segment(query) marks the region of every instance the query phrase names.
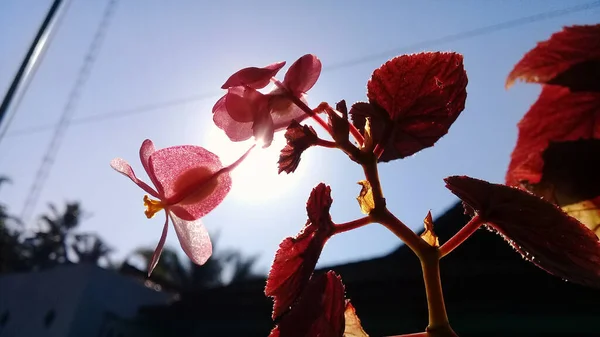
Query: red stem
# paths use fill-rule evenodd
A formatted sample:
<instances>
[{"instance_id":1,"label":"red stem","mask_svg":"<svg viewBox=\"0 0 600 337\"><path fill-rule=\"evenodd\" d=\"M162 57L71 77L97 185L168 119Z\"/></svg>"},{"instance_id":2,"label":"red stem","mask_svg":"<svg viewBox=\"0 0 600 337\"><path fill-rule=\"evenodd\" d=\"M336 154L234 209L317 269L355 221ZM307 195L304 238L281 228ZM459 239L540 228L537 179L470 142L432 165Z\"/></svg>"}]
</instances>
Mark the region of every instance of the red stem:
<instances>
[{"instance_id":1,"label":"red stem","mask_svg":"<svg viewBox=\"0 0 600 337\"><path fill-rule=\"evenodd\" d=\"M457 247L459 246L477 230L484 222L478 215L476 215L462 228L450 239L439 248L440 258L444 257L451 252Z\"/></svg>"},{"instance_id":2,"label":"red stem","mask_svg":"<svg viewBox=\"0 0 600 337\"><path fill-rule=\"evenodd\" d=\"M361 218L349 222L338 224L334 224L334 230L333 235L338 234L358 228L371 223L373 222L371 218L369 216Z\"/></svg>"},{"instance_id":3,"label":"red stem","mask_svg":"<svg viewBox=\"0 0 600 337\"><path fill-rule=\"evenodd\" d=\"M337 148L337 144L334 142L318 138L316 145L319 146L329 148Z\"/></svg>"},{"instance_id":4,"label":"red stem","mask_svg":"<svg viewBox=\"0 0 600 337\"><path fill-rule=\"evenodd\" d=\"M289 91L280 81L273 77L272 76L271 80L277 87L283 90L287 94L286 96L297 106L301 109L308 115L310 116L330 134L332 134L332 131L328 124L317 114L311 109L301 100L293 94L289 92Z\"/></svg>"},{"instance_id":5,"label":"red stem","mask_svg":"<svg viewBox=\"0 0 600 337\"><path fill-rule=\"evenodd\" d=\"M357 142L358 144L362 146L364 143L364 138L362 134L360 132L352 123L348 122L350 132Z\"/></svg>"}]
</instances>

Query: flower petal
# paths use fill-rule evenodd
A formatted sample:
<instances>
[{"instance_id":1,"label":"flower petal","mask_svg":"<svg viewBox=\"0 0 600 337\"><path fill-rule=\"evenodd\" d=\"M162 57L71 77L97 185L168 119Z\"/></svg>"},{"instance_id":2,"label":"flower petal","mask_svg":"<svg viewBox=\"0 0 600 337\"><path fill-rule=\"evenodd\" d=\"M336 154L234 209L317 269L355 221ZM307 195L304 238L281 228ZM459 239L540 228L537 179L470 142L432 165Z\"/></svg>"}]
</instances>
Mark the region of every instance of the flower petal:
<instances>
[{"instance_id":1,"label":"flower petal","mask_svg":"<svg viewBox=\"0 0 600 337\"><path fill-rule=\"evenodd\" d=\"M225 97L225 106L229 115L234 121L243 123L252 122L263 112L268 112L269 97L249 87L235 87L229 89L227 94Z\"/></svg>"},{"instance_id":2,"label":"flower petal","mask_svg":"<svg viewBox=\"0 0 600 337\"><path fill-rule=\"evenodd\" d=\"M274 129L273 120L270 113L266 112L267 113L261 113L255 120L252 128L255 139L262 142L265 149L270 146L273 140L274 136Z\"/></svg>"},{"instance_id":3,"label":"flower petal","mask_svg":"<svg viewBox=\"0 0 600 337\"><path fill-rule=\"evenodd\" d=\"M233 74L223 85L221 89L226 89L237 86L245 86L257 89L263 88L269 84L271 78L276 75L279 70L287 63L285 62L280 62L274 63L262 68L254 67L250 67L242 69Z\"/></svg>"},{"instance_id":4,"label":"flower petal","mask_svg":"<svg viewBox=\"0 0 600 337\"><path fill-rule=\"evenodd\" d=\"M158 182L155 177L151 172L149 169L149 163L148 165L149 158L155 151L155 147L153 143L150 139L146 139L142 144L139 151L140 159L145 170L154 185L157 186Z\"/></svg>"},{"instance_id":5,"label":"flower petal","mask_svg":"<svg viewBox=\"0 0 600 337\"><path fill-rule=\"evenodd\" d=\"M173 212L168 212L171 218L178 238L182 248L189 258L195 263L202 266L212 254L212 244L208 233L200 219L190 221L186 221L177 217Z\"/></svg>"},{"instance_id":6,"label":"flower petal","mask_svg":"<svg viewBox=\"0 0 600 337\"><path fill-rule=\"evenodd\" d=\"M271 111L275 131L279 131L287 128L290 124L292 120L296 120L297 122L301 122L310 116L309 115L283 95L271 95L270 101ZM307 102L305 95L300 95L299 99L306 104Z\"/></svg>"},{"instance_id":7,"label":"flower petal","mask_svg":"<svg viewBox=\"0 0 600 337\"><path fill-rule=\"evenodd\" d=\"M157 192L144 182L138 179L130 165L122 158L114 158L110 163L111 167L118 172L128 177L136 184L145 191L154 197L159 198L159 194Z\"/></svg>"},{"instance_id":8,"label":"flower petal","mask_svg":"<svg viewBox=\"0 0 600 337\"><path fill-rule=\"evenodd\" d=\"M154 269L158 263L159 260L165 243L168 231L168 216L166 216L161 236L149 263L147 268L148 274L147 274L149 278L151 274Z\"/></svg>"},{"instance_id":9,"label":"flower petal","mask_svg":"<svg viewBox=\"0 0 600 337\"><path fill-rule=\"evenodd\" d=\"M202 147L187 145L166 148L157 151L150 156L149 164L151 170L163 188L163 202L172 203L171 210L185 220L192 220L200 218L210 212L225 198L231 187L231 178L229 172L221 173L216 177L215 173L224 168L218 156Z\"/></svg>"},{"instance_id":10,"label":"flower petal","mask_svg":"<svg viewBox=\"0 0 600 337\"><path fill-rule=\"evenodd\" d=\"M228 113L225 102L227 94L225 95L213 106L213 120L216 126L223 130L231 141L236 142L245 141L252 137L253 134L251 122L243 123L235 121Z\"/></svg>"},{"instance_id":11,"label":"flower petal","mask_svg":"<svg viewBox=\"0 0 600 337\"><path fill-rule=\"evenodd\" d=\"M283 82L284 86L294 94L298 95L306 92L313 87L320 75L322 67L321 62L315 55L310 54L306 54L291 65L286 74Z\"/></svg>"}]
</instances>

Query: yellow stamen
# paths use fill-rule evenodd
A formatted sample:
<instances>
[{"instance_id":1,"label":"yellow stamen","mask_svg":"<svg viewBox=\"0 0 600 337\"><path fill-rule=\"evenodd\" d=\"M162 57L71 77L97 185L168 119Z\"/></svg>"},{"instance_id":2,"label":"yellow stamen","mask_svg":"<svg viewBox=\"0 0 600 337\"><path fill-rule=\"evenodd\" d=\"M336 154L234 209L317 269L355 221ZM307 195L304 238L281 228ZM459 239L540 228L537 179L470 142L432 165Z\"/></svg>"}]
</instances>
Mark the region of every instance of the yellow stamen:
<instances>
[{"instance_id":1,"label":"yellow stamen","mask_svg":"<svg viewBox=\"0 0 600 337\"><path fill-rule=\"evenodd\" d=\"M148 219L152 218L156 213L164 209L164 206L160 200L158 200L150 199L148 195L145 195L143 200L144 202L144 206L146 207L145 214Z\"/></svg>"}]
</instances>

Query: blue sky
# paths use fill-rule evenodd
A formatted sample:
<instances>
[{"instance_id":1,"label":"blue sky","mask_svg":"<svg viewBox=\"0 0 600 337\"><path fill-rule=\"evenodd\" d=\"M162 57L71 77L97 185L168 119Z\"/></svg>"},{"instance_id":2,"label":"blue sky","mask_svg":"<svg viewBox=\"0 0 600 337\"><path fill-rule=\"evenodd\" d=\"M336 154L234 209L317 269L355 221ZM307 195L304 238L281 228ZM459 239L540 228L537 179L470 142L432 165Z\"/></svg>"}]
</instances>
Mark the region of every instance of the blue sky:
<instances>
[{"instance_id":1,"label":"blue sky","mask_svg":"<svg viewBox=\"0 0 600 337\"><path fill-rule=\"evenodd\" d=\"M447 134L435 146L403 160L379 166L389 208L408 225L418 230L428 210L438 216L457 199L444 187L443 177L462 174L502 183L517 133L516 124L539 94L538 86L519 84L507 92L504 88L505 77L524 53L566 25L599 23L600 7L444 43L440 41L410 48L418 43L540 13L582 4L590 1L391 1L365 2L283 1L180 1L170 6L160 1L120 1L89 78L75 107L73 123L67 132L34 214L47 210L47 203L79 200L90 215L80 229L100 233L117 251L117 259L139 246L155 246L161 232L162 218L147 220L143 213L141 189L108 167L112 157L126 158L144 179L137 153L143 140L150 137L159 148L183 144L201 145L221 156L225 164L235 160L250 144L232 144L212 123L211 108L222 93L220 87L230 74L245 66L261 66L284 59L290 64L305 53L313 53L321 59L325 71L308 96L312 107L324 100L332 104L343 98L349 103L365 99L365 85L373 70L396 54L424 51L455 51L463 54L469 80L466 108ZM277 152L284 144L280 133L270 151L254 153L234 174L234 188L226 200L203 220L210 232L219 232L219 247L239 249L246 254L260 254L257 271L266 272L281 239L297 233L306 222L305 203L311 189L322 181L332 186L333 199L332 216L336 222L349 221L362 216L356 202L362 171L342 154L330 149L312 149L306 153L296 174L277 176ZM52 135L51 126L57 124L106 5L106 1L72 0L44 59L19 108L6 138L0 144L0 174L12 177L13 184L0 189L0 201L19 214ZM51 0L5 0L0 3L0 94L5 92L49 6ZM326 265L384 255L397 247L399 239L377 224L334 237L326 246L319 264ZM179 249L175 234L170 230L168 244ZM108 114L115 117L88 122L84 119ZM123 112L142 107L156 107L136 114ZM35 217L28 225L35 229Z\"/></svg>"}]
</instances>

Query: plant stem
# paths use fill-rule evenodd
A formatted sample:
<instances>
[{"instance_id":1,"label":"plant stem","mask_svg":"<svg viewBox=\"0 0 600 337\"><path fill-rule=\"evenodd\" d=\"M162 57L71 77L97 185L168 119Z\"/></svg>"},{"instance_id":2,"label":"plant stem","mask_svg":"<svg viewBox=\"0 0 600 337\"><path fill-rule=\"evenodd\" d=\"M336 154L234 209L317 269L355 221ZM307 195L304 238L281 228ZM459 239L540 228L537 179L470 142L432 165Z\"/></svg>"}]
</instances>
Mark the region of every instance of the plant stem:
<instances>
[{"instance_id":1,"label":"plant stem","mask_svg":"<svg viewBox=\"0 0 600 337\"><path fill-rule=\"evenodd\" d=\"M440 258L442 258L451 252L473 234L484 222L478 215L476 215L462 228L450 239L439 248Z\"/></svg>"},{"instance_id":2,"label":"plant stem","mask_svg":"<svg viewBox=\"0 0 600 337\"><path fill-rule=\"evenodd\" d=\"M273 77L270 81L275 84L278 88L282 90L286 93L286 97L291 100L294 104L304 111L307 115L311 117L320 125L330 134L332 134L332 131L328 124L317 114L311 109L299 98L290 92L280 81Z\"/></svg>"},{"instance_id":3,"label":"plant stem","mask_svg":"<svg viewBox=\"0 0 600 337\"><path fill-rule=\"evenodd\" d=\"M383 225L391 231L397 236L412 250L420 257L422 251L430 246L387 209L379 178L377 166L377 157L372 153L364 157L362 163L363 170L365 174L366 180L370 182L375 206L370 215L373 220Z\"/></svg>"},{"instance_id":4,"label":"plant stem","mask_svg":"<svg viewBox=\"0 0 600 337\"><path fill-rule=\"evenodd\" d=\"M368 216L361 218L348 222L334 225L334 231L333 235L338 234L358 228L371 223L373 222L371 218Z\"/></svg>"},{"instance_id":5,"label":"plant stem","mask_svg":"<svg viewBox=\"0 0 600 337\"><path fill-rule=\"evenodd\" d=\"M426 330L431 336L456 336L450 327L446 311L440 276L439 263L439 252L437 248L429 246L420 257L427 298L429 315L429 324Z\"/></svg>"},{"instance_id":6,"label":"plant stem","mask_svg":"<svg viewBox=\"0 0 600 337\"><path fill-rule=\"evenodd\" d=\"M398 335L390 336L391 337L427 337L429 336L427 332L421 332L417 333L414 333Z\"/></svg>"},{"instance_id":7,"label":"plant stem","mask_svg":"<svg viewBox=\"0 0 600 337\"><path fill-rule=\"evenodd\" d=\"M334 142L326 140L319 138L317 141L316 145L319 146L329 148L337 148L337 144Z\"/></svg>"},{"instance_id":8,"label":"plant stem","mask_svg":"<svg viewBox=\"0 0 600 337\"><path fill-rule=\"evenodd\" d=\"M350 122L348 122L349 126L349 130L352 135L358 144L362 146L364 143L364 138L363 136L357 128Z\"/></svg>"}]
</instances>

